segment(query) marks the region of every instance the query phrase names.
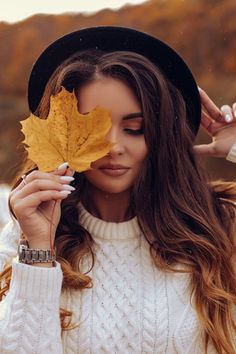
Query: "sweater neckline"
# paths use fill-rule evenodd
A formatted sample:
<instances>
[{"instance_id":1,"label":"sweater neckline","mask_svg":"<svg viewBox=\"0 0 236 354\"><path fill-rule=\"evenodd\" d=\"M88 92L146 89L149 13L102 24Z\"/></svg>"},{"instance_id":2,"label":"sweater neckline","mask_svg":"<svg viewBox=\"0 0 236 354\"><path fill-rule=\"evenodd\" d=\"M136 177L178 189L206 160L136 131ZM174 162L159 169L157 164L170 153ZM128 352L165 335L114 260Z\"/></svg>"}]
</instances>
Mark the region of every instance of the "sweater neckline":
<instances>
[{"instance_id":1,"label":"sweater neckline","mask_svg":"<svg viewBox=\"0 0 236 354\"><path fill-rule=\"evenodd\" d=\"M91 234L93 238L97 238L111 240L125 240L135 238L139 238L141 233L140 227L139 227L137 218L136 216L128 221L120 222L108 222L98 218L93 215L87 211L81 202L78 204L79 216L79 221L82 226Z\"/></svg>"}]
</instances>

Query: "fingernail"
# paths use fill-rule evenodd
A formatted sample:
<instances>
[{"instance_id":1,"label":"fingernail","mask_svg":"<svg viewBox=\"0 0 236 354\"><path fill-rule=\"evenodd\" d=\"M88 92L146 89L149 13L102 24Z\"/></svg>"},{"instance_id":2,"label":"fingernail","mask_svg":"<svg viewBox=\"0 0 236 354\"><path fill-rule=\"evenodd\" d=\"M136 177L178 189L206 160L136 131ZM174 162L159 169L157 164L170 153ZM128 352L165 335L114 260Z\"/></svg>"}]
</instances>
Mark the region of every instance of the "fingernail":
<instances>
[{"instance_id":1,"label":"fingernail","mask_svg":"<svg viewBox=\"0 0 236 354\"><path fill-rule=\"evenodd\" d=\"M66 162L62 164L56 169L60 170L63 170L67 168L68 166L68 162Z\"/></svg>"},{"instance_id":2,"label":"fingernail","mask_svg":"<svg viewBox=\"0 0 236 354\"><path fill-rule=\"evenodd\" d=\"M65 196L69 195L70 193L71 195L71 191L63 190L61 191L59 191L59 193Z\"/></svg>"},{"instance_id":3,"label":"fingernail","mask_svg":"<svg viewBox=\"0 0 236 354\"><path fill-rule=\"evenodd\" d=\"M234 112L234 116L236 119L236 109Z\"/></svg>"},{"instance_id":4,"label":"fingernail","mask_svg":"<svg viewBox=\"0 0 236 354\"><path fill-rule=\"evenodd\" d=\"M230 114L226 114L225 119L226 122L229 123L233 120L233 118Z\"/></svg>"},{"instance_id":5,"label":"fingernail","mask_svg":"<svg viewBox=\"0 0 236 354\"><path fill-rule=\"evenodd\" d=\"M63 185L63 189L66 190L74 191L75 189L73 186L69 185Z\"/></svg>"},{"instance_id":6,"label":"fingernail","mask_svg":"<svg viewBox=\"0 0 236 354\"><path fill-rule=\"evenodd\" d=\"M72 182L75 178L71 176L60 176L59 179L63 181L70 182Z\"/></svg>"}]
</instances>

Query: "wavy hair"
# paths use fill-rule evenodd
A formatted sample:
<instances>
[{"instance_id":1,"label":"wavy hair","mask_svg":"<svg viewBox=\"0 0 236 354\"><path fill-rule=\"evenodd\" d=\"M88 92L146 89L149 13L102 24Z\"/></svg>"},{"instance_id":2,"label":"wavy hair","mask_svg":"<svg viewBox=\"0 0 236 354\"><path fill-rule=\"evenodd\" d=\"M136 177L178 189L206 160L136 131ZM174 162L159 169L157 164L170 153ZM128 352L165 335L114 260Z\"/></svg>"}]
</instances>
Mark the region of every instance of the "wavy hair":
<instances>
[{"instance_id":1,"label":"wavy hair","mask_svg":"<svg viewBox=\"0 0 236 354\"><path fill-rule=\"evenodd\" d=\"M36 114L42 119L46 119L49 111L49 97L59 92L62 86L70 91L74 90L79 97L80 86L101 77L111 77L121 80L131 88L141 105L144 118L144 134L149 153L144 162L144 166L132 189L132 206L144 236L150 245L150 254L157 266L165 271L176 271L176 264L182 265L182 271L190 273L190 281L191 298L205 336L205 353L210 341L218 354L231 354L235 352L233 336L235 335L236 327L232 309L236 304L236 275L233 265L235 246L233 237L235 230L235 216L236 184L222 181L210 183L196 160L193 150L194 137L188 125L185 103L181 94L164 76L158 68L144 57L135 53L127 52L106 53L98 51L87 51L77 53L61 64L49 80ZM92 236L78 222L78 201L83 200L86 189L86 180L83 174L75 173L74 185L77 189L61 203L62 213L56 233L55 243L57 250L57 259L61 263L63 272L63 289L79 289L92 286L92 279L81 271L81 262L84 255L94 259ZM61 322L63 330L71 328L71 312L61 309ZM14 188L19 182L19 176L36 168L25 158L20 172L16 178ZM11 270L9 265L2 274L6 281L6 287L1 291L2 295L8 290Z\"/></svg>"}]
</instances>

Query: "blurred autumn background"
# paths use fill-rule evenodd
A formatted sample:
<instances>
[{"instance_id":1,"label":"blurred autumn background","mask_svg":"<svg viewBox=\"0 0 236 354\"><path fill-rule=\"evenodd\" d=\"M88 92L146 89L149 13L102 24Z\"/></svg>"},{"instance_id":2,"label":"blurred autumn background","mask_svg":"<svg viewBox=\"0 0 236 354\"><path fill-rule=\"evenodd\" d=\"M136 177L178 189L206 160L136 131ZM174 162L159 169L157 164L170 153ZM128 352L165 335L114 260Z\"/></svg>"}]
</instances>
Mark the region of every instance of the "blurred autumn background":
<instances>
[{"instance_id":1,"label":"blurred autumn background","mask_svg":"<svg viewBox=\"0 0 236 354\"><path fill-rule=\"evenodd\" d=\"M21 157L18 146L22 138L19 121L28 116L27 97L26 99L27 81L32 65L42 50L52 41L66 33L83 27L99 25L118 25L132 27L145 31L167 42L181 54L192 70L199 84L215 101L219 105L236 101L236 0L151 0L140 5L126 5L117 11L111 10L103 10L91 15L85 15L77 13L62 15L36 15L23 21L12 24L0 22L0 37L1 41L0 58L0 177L0 183L11 183L14 177L14 167ZM235 178L235 165L222 159L208 159L202 159L211 177L219 177L227 179ZM210 141L204 132L199 132L196 143Z\"/></svg>"}]
</instances>

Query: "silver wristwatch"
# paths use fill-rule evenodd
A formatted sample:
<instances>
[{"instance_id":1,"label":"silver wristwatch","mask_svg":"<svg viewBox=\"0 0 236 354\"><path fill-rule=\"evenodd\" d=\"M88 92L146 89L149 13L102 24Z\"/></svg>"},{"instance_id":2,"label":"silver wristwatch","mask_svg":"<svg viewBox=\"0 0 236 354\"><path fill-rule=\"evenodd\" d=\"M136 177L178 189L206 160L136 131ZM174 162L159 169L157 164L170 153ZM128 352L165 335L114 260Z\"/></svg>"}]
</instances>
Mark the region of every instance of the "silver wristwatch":
<instances>
[{"instance_id":1,"label":"silver wristwatch","mask_svg":"<svg viewBox=\"0 0 236 354\"><path fill-rule=\"evenodd\" d=\"M51 250L47 249L30 249L29 246L28 242L25 240L20 240L18 248L18 259L20 263L30 264L37 263L54 263L56 259L56 258L55 254L52 254Z\"/></svg>"}]
</instances>

